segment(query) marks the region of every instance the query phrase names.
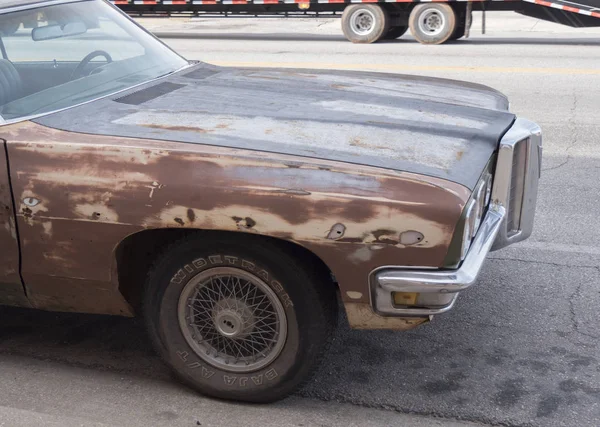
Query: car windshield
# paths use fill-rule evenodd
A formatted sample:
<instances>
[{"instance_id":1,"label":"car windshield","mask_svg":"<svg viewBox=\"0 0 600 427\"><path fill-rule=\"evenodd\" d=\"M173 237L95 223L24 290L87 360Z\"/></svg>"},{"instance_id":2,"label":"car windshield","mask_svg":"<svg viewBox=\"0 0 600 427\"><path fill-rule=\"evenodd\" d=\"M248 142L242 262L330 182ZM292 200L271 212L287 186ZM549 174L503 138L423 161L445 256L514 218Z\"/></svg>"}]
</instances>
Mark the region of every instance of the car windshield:
<instances>
[{"instance_id":1,"label":"car windshield","mask_svg":"<svg viewBox=\"0 0 600 427\"><path fill-rule=\"evenodd\" d=\"M188 62L135 24L118 10L103 0L89 0L87 1L71 2L0 14L0 50L2 54L0 61L0 116L6 121L63 109L126 89L153 79L169 74L186 66Z\"/></svg>"}]
</instances>

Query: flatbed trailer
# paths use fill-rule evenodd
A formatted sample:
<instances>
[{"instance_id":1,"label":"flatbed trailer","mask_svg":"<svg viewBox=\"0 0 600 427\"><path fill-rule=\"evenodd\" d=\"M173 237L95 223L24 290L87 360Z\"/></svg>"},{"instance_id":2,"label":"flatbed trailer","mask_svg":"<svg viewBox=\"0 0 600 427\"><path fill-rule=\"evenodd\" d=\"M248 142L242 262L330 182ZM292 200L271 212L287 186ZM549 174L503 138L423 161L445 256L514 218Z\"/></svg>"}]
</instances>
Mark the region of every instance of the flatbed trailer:
<instances>
[{"instance_id":1,"label":"flatbed trailer","mask_svg":"<svg viewBox=\"0 0 600 427\"><path fill-rule=\"evenodd\" d=\"M111 2L129 14L150 15L190 14L194 16L208 14L257 16L262 15L299 15L340 14L342 30L347 39L354 43L372 43L381 40L399 38L409 30L418 41L424 44L439 44L469 36L473 11L484 11L483 30L485 34L485 11L513 11L528 16L574 27L600 27L600 0L579 0L575 2L563 0L359 0L113 0Z\"/></svg>"}]
</instances>

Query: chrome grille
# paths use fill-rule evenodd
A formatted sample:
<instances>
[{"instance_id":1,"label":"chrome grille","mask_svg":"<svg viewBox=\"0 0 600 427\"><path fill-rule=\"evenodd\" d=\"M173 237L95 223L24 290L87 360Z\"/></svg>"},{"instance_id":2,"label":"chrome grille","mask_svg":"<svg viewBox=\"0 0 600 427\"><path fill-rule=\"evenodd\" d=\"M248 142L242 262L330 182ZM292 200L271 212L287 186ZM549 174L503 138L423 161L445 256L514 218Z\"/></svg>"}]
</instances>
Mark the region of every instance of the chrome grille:
<instances>
[{"instance_id":1,"label":"chrome grille","mask_svg":"<svg viewBox=\"0 0 600 427\"><path fill-rule=\"evenodd\" d=\"M514 148L511 172L511 176L509 193L507 221L507 232L509 236L517 233L521 230L520 221L522 213L524 189L527 163L527 151L529 141L527 139L517 142Z\"/></svg>"},{"instance_id":2,"label":"chrome grille","mask_svg":"<svg viewBox=\"0 0 600 427\"><path fill-rule=\"evenodd\" d=\"M504 211L504 221L500 232L497 237L492 250L496 250L528 238L532 234L540 171L542 148L542 138L541 129L534 123L524 119L518 118L500 142L492 192L492 204L490 208L500 212Z\"/></svg>"}]
</instances>

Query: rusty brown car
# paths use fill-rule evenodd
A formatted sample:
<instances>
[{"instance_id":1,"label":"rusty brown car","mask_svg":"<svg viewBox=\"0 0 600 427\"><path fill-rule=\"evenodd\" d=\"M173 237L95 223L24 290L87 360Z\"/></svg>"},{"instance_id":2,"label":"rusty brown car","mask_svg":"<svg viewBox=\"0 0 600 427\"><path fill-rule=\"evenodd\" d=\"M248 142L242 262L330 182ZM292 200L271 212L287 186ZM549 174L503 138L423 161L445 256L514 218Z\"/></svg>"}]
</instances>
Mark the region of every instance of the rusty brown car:
<instances>
[{"instance_id":1,"label":"rusty brown car","mask_svg":"<svg viewBox=\"0 0 600 427\"><path fill-rule=\"evenodd\" d=\"M340 304L352 328L407 330L451 309L459 293L474 284L488 252L527 238L532 231L541 159L541 133L538 126L509 112L506 97L488 87L446 80L394 75L299 70L222 68L183 59L105 0L55 0L51 1L3 1L0 6L0 136L5 152L0 163L0 194L1 212L0 302L7 305L53 310L128 316L143 315L158 353L181 379L207 395L262 403L287 396L305 382L318 364L337 321Z\"/></svg>"}]
</instances>

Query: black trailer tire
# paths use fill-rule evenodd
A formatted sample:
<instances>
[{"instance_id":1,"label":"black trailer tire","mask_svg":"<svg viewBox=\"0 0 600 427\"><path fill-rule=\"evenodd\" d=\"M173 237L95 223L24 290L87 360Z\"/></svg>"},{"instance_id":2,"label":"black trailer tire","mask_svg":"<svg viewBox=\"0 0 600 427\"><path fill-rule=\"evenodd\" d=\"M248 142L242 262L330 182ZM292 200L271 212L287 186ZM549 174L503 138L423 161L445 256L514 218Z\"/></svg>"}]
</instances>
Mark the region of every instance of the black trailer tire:
<instances>
[{"instance_id":1,"label":"black trailer tire","mask_svg":"<svg viewBox=\"0 0 600 427\"><path fill-rule=\"evenodd\" d=\"M457 24L457 18L455 12L450 5L441 3L421 3L414 8L411 13L409 19L409 25L412 34L421 44L441 44L449 40L456 30Z\"/></svg>"},{"instance_id":2,"label":"black trailer tire","mask_svg":"<svg viewBox=\"0 0 600 427\"><path fill-rule=\"evenodd\" d=\"M449 40L453 41L461 38L465 36L466 28L466 20L467 20L466 16L460 15L462 16L458 16L460 14L457 14L457 21L456 27L454 31Z\"/></svg>"},{"instance_id":3,"label":"black trailer tire","mask_svg":"<svg viewBox=\"0 0 600 427\"><path fill-rule=\"evenodd\" d=\"M404 25L406 26L400 26L390 27L390 28L383 38L387 40L391 40L396 39L402 36L407 32L408 28L408 26Z\"/></svg>"},{"instance_id":4,"label":"black trailer tire","mask_svg":"<svg viewBox=\"0 0 600 427\"><path fill-rule=\"evenodd\" d=\"M343 32L346 38L353 43L371 43L376 42L385 37L390 27L390 18L388 12L378 5L366 4L354 4L346 7L342 15L341 23Z\"/></svg>"},{"instance_id":5,"label":"black trailer tire","mask_svg":"<svg viewBox=\"0 0 600 427\"><path fill-rule=\"evenodd\" d=\"M208 242L193 235L170 246L149 274L144 291L144 314L150 337L158 353L179 379L203 394L219 398L250 402L267 403L284 398L308 381L328 347L338 314L335 288L327 279L328 270L304 262L290 252L268 241L262 242L228 237Z\"/></svg>"},{"instance_id":6,"label":"black trailer tire","mask_svg":"<svg viewBox=\"0 0 600 427\"><path fill-rule=\"evenodd\" d=\"M458 25L453 33L449 39L451 41L457 40L465 36L466 27L463 23L462 25Z\"/></svg>"}]
</instances>

